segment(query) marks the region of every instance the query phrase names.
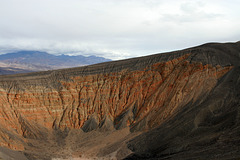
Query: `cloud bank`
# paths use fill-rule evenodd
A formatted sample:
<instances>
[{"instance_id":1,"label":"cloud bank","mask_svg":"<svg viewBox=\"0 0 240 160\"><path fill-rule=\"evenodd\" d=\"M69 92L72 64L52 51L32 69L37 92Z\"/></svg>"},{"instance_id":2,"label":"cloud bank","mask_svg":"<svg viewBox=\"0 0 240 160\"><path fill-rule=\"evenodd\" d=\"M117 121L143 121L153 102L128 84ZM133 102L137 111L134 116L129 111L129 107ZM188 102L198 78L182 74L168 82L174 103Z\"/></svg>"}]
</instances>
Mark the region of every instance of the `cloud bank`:
<instances>
[{"instance_id":1,"label":"cloud bank","mask_svg":"<svg viewBox=\"0 0 240 160\"><path fill-rule=\"evenodd\" d=\"M82 0L8 0L6 1L0 1L0 53L17 50L38 50L56 54L65 54L74 55L78 54L87 55L95 55L113 59L120 59L133 57L185 48L208 42L213 42L240 41L240 11L238 7L240 4L239 0L231 0L227 1L221 0L199 0L194 1L190 0L123 0L90 0L86 1Z\"/></svg>"}]
</instances>

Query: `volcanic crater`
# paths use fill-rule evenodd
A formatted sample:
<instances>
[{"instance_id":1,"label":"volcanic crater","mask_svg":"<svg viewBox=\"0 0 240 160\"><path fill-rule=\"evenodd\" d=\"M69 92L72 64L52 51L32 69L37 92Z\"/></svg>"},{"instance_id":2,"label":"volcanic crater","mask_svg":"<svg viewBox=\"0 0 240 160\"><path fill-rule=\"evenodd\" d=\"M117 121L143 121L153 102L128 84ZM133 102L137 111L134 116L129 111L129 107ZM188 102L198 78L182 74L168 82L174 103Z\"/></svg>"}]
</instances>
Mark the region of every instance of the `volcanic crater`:
<instances>
[{"instance_id":1,"label":"volcanic crater","mask_svg":"<svg viewBox=\"0 0 240 160\"><path fill-rule=\"evenodd\" d=\"M183 50L130 59L102 63L81 67L23 74L7 75L0 75L0 157L4 159L41 159L45 160L58 159L236 159L240 158L240 42L234 43L210 43Z\"/></svg>"}]
</instances>

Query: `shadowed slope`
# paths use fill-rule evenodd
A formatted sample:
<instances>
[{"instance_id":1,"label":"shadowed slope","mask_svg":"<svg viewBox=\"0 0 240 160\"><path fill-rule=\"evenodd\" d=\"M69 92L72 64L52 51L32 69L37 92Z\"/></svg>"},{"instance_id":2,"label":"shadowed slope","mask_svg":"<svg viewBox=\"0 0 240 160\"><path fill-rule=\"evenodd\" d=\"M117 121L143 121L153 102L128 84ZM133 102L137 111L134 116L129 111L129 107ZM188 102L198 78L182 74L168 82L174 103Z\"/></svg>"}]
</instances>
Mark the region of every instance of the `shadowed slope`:
<instances>
[{"instance_id":1,"label":"shadowed slope","mask_svg":"<svg viewBox=\"0 0 240 160\"><path fill-rule=\"evenodd\" d=\"M240 67L236 67L222 78L219 81L215 88L204 98L199 99L194 103L190 102L181 109L176 112L172 117L157 128L141 135L128 143L128 147L135 153L125 159L236 159L240 158L240 150L239 152L240 144L240 102Z\"/></svg>"}]
</instances>

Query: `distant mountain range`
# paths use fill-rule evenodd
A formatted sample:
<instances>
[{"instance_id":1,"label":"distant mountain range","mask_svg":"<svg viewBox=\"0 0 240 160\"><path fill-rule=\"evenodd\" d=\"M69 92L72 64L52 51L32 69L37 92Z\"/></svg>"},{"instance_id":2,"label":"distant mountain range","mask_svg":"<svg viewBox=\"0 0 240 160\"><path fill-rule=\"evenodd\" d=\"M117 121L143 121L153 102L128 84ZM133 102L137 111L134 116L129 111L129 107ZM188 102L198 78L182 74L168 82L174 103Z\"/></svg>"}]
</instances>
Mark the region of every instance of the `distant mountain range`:
<instances>
[{"instance_id":1,"label":"distant mountain range","mask_svg":"<svg viewBox=\"0 0 240 160\"><path fill-rule=\"evenodd\" d=\"M35 51L18 51L20 52L10 53L0 55L0 75L9 74L24 73L36 71L42 71L55 69L68 68L76 67L93 64L109 61L111 61L110 59L106 59L102 57L92 56L90 56L86 57L81 55L73 56L63 55L63 54L58 56L50 54L45 52Z\"/></svg>"}]
</instances>

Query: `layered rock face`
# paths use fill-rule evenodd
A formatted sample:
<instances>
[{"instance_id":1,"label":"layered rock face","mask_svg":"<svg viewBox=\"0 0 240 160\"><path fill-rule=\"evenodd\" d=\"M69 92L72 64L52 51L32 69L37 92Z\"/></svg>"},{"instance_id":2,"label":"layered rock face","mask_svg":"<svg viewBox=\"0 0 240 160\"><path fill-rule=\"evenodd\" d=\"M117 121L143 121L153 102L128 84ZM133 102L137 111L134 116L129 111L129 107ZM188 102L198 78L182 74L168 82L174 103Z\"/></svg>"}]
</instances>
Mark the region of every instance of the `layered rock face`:
<instances>
[{"instance_id":1,"label":"layered rock face","mask_svg":"<svg viewBox=\"0 0 240 160\"><path fill-rule=\"evenodd\" d=\"M198 103L207 98L221 78L239 64L240 44L210 44L186 50L120 61L104 63L85 67L53 71L17 75L5 76L0 76L0 141L2 146L17 150L24 150L28 144L29 139L40 139L46 136L50 132L58 130L60 131L81 129L85 132L90 133L90 131L98 129L107 130L120 130L129 126L132 131L148 131L160 126L173 117L190 103Z\"/></svg>"}]
</instances>

